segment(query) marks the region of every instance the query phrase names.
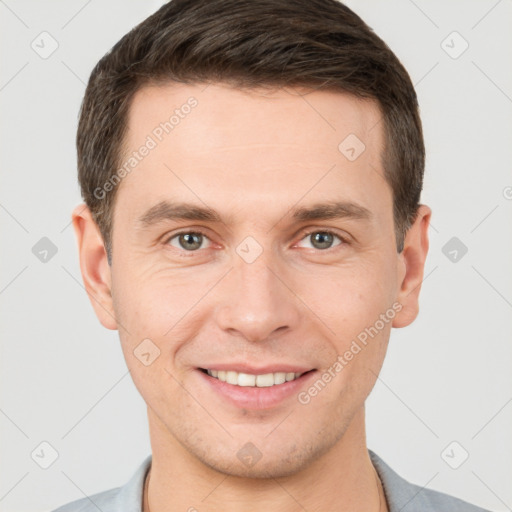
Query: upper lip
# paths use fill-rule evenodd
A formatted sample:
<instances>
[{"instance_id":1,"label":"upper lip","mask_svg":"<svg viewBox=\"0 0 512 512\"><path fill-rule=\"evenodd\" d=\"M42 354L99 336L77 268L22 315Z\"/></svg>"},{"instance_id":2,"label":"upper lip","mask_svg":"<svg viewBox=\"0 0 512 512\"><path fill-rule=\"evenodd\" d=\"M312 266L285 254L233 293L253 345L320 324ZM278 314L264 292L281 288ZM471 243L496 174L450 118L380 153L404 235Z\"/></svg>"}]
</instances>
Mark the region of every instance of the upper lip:
<instances>
[{"instance_id":1,"label":"upper lip","mask_svg":"<svg viewBox=\"0 0 512 512\"><path fill-rule=\"evenodd\" d=\"M273 373L304 373L314 369L310 367L286 364L275 364L264 366L252 366L245 363L213 363L210 365L206 365L199 368L220 371L235 371L239 373L258 375Z\"/></svg>"}]
</instances>

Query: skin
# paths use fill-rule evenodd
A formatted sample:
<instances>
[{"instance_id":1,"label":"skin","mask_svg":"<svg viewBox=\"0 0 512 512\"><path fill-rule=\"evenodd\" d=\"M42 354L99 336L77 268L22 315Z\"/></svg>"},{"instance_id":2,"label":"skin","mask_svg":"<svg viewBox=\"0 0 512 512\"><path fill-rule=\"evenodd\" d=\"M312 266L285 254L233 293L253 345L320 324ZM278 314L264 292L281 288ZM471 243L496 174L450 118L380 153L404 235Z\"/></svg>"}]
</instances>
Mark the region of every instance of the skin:
<instances>
[{"instance_id":1,"label":"skin","mask_svg":"<svg viewBox=\"0 0 512 512\"><path fill-rule=\"evenodd\" d=\"M193 95L199 103L119 184L114 212L112 267L108 265L103 241L88 209L79 204L72 214L84 283L100 322L108 329L118 329L127 366L147 406L153 458L148 496L150 508L161 512L190 509L217 511L379 510L378 486L366 446L364 405L384 361L391 328L405 327L415 319L428 245L429 208L421 204L416 220L407 233L403 253L397 254L392 210L393 196L382 170L383 126L377 104L342 93L293 89L241 91L222 84L169 85L143 88L133 97L125 145L127 155L141 146L153 129ZM305 406L294 396L271 408L256 410L236 407L205 385L197 367L240 360L258 366L275 362L295 364L325 372L364 329L374 324L396 302L402 310ZM145 228L137 221L148 209L163 200L187 202L217 210L224 222L167 220ZM332 200L353 202L369 210L370 219L343 218L296 222L290 210ZM349 161L337 147L352 132L367 146L355 161ZM248 235L254 238L264 251L249 265L235 250ZM148 337L161 353L148 367L133 354L137 346ZM241 463L236 453L249 441L263 454L261 460L250 468ZM184 249L175 233L204 231L200 249ZM307 231L321 232L327 228L335 232L331 247L321 248Z\"/></svg>"}]
</instances>

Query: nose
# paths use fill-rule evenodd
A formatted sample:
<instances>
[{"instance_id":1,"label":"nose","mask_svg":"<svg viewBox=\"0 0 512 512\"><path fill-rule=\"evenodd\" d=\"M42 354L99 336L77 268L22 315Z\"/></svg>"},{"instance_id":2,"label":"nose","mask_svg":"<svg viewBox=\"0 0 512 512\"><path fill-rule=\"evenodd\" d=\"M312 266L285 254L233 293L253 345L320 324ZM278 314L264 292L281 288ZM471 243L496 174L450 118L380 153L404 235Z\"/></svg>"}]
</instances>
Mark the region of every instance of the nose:
<instances>
[{"instance_id":1,"label":"nose","mask_svg":"<svg viewBox=\"0 0 512 512\"><path fill-rule=\"evenodd\" d=\"M277 266L264 252L255 262L248 263L240 259L235 262L233 270L229 273L223 287L220 302L217 306L216 320L219 327L230 334L244 337L249 341L264 341L270 339L278 332L283 333L296 327L301 318L300 311L300 300L296 297L284 271Z\"/></svg>"}]
</instances>

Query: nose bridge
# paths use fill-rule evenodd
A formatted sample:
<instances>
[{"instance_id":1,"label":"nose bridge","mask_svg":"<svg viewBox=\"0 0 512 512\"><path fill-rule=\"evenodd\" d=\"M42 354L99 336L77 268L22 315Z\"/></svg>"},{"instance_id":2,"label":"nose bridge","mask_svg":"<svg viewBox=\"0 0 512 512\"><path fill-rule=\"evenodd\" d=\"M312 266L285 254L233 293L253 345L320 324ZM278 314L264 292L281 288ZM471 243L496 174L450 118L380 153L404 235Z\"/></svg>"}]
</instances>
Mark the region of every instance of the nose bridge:
<instances>
[{"instance_id":1,"label":"nose bridge","mask_svg":"<svg viewBox=\"0 0 512 512\"><path fill-rule=\"evenodd\" d=\"M238 254L234 255L234 269L228 274L229 284L219 307L217 320L220 328L236 333L252 341L263 341L270 337L275 331L294 327L300 319L297 301L282 281L283 277L279 275L279 266L272 255L270 250L261 252L254 260L243 256L255 248L249 247L249 251L244 254L243 249L247 249L242 243L237 250Z\"/></svg>"}]
</instances>

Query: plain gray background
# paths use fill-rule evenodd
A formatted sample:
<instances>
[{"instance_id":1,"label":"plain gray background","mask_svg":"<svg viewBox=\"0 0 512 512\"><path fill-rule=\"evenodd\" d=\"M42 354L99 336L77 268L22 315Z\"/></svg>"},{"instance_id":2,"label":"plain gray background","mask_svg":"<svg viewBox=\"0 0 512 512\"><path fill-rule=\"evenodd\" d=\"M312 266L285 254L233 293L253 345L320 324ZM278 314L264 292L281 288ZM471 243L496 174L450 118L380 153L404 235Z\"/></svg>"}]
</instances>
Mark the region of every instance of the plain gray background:
<instances>
[{"instance_id":1,"label":"plain gray background","mask_svg":"<svg viewBox=\"0 0 512 512\"><path fill-rule=\"evenodd\" d=\"M401 0L353 0L346 2L390 45L409 71L419 96L427 149L427 164L423 202L433 208L430 250L422 292L420 315L412 326L392 332L388 355L367 407L368 445L407 480L455 495L493 511L511 510L512 504L512 347L512 242L510 217L512 208L512 41L510 0L451 1ZM0 267L0 301L2 340L0 414L1 443L0 510L12 512L49 510L71 500L124 484L150 451L145 404L129 378L116 331L108 331L98 323L81 282L76 244L70 221L71 209L81 200L76 179L75 137L78 111L89 74L97 61L124 33L159 7L162 1L80 0L28 1L0 0L2 64L0 72L1 158L0 215L3 236ZM41 239L46 236L58 251L44 262L36 256ZM46 470L40 466L52 462L52 448L59 456Z\"/></svg>"}]
</instances>

